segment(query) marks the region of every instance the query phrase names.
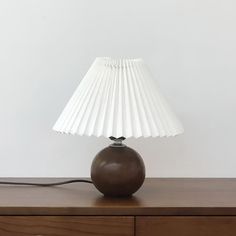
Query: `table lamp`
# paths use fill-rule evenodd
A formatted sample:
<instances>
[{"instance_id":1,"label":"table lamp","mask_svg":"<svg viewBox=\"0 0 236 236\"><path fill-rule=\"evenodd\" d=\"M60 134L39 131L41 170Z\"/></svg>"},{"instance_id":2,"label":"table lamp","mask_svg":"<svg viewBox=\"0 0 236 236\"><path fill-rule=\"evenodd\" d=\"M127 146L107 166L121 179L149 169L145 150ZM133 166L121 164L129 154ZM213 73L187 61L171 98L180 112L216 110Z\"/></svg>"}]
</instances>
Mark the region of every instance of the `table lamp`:
<instances>
[{"instance_id":1,"label":"table lamp","mask_svg":"<svg viewBox=\"0 0 236 236\"><path fill-rule=\"evenodd\" d=\"M92 163L91 170L91 178L96 188L106 196L117 197L123 197L130 196L138 190L144 182L145 176L145 168L144 163L140 155L134 150L122 143L126 138L153 137L165 137L174 136L183 132L182 126L159 91L159 90L147 67L142 59L115 59L104 57L102 58L96 58L94 62L79 85L52 129L56 131L67 134L85 135L89 136L93 135L98 137L103 136L111 139L113 143L99 152L95 157Z\"/></svg>"}]
</instances>

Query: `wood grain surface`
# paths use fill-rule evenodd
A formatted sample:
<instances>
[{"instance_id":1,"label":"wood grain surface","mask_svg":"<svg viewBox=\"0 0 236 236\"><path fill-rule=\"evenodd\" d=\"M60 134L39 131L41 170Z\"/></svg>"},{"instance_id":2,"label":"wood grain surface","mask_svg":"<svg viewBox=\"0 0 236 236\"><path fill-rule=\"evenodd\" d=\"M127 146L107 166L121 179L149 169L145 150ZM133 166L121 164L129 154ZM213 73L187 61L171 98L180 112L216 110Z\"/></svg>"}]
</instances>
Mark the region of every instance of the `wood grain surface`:
<instances>
[{"instance_id":1,"label":"wood grain surface","mask_svg":"<svg viewBox=\"0 0 236 236\"><path fill-rule=\"evenodd\" d=\"M186 217L188 216L174 217L170 216L164 217L151 217L145 216L147 217L136 217L136 235L139 236L236 236L236 217L231 217L223 216L225 217L211 216L207 217L203 216L192 217L192 216Z\"/></svg>"},{"instance_id":2,"label":"wood grain surface","mask_svg":"<svg viewBox=\"0 0 236 236\"><path fill-rule=\"evenodd\" d=\"M0 235L3 236L106 236L134 236L134 222L133 217L100 217L98 216L94 217L88 216L84 217L66 216L12 216L0 216Z\"/></svg>"},{"instance_id":3,"label":"wood grain surface","mask_svg":"<svg viewBox=\"0 0 236 236\"><path fill-rule=\"evenodd\" d=\"M0 215L132 215L225 215L236 215L236 179L157 179L146 179L140 190L132 198L106 198L98 192L92 184L78 183L58 187L2 186L0 184ZM8 178L1 180L16 181L52 182L63 179L12 179Z\"/></svg>"}]
</instances>

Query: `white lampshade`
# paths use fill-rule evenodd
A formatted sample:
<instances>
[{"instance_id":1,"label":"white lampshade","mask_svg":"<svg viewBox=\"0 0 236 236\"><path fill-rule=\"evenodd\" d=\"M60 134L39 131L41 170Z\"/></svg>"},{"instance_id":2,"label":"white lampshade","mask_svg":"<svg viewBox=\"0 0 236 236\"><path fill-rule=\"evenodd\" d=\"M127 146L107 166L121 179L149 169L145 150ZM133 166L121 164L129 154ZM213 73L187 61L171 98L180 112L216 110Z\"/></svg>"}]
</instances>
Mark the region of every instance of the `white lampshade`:
<instances>
[{"instance_id":1,"label":"white lampshade","mask_svg":"<svg viewBox=\"0 0 236 236\"><path fill-rule=\"evenodd\" d=\"M155 82L142 59L121 59L117 60L109 58L96 58L94 62L69 101L53 128L56 131L68 134L89 135L112 137L141 137L174 136L183 132L183 127L176 117L159 91Z\"/></svg>"}]
</instances>

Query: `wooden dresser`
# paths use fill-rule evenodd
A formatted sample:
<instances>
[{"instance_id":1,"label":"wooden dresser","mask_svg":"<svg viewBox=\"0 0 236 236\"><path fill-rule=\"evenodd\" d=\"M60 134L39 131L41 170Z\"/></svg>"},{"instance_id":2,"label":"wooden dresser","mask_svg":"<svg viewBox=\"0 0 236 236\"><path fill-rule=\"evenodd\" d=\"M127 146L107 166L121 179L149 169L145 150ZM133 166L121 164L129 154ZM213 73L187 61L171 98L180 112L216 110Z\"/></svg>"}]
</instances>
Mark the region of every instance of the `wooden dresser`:
<instances>
[{"instance_id":1,"label":"wooden dresser","mask_svg":"<svg viewBox=\"0 0 236 236\"><path fill-rule=\"evenodd\" d=\"M105 198L90 184L78 183L56 187L42 187L0 186L0 236L119 236L235 236L236 234L236 179L166 179L146 179L143 187L132 198L124 199L117 199ZM8 179L8 181L19 181L50 182L62 179Z\"/></svg>"}]
</instances>

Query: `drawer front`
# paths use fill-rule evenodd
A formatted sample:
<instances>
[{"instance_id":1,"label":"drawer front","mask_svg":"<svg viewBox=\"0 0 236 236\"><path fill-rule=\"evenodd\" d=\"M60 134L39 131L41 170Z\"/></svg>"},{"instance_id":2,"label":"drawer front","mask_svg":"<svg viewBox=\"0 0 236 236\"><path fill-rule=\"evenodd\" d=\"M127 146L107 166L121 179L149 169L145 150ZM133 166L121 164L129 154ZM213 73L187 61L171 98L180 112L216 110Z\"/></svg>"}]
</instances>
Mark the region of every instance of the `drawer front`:
<instances>
[{"instance_id":1,"label":"drawer front","mask_svg":"<svg viewBox=\"0 0 236 236\"><path fill-rule=\"evenodd\" d=\"M5 216L0 216L0 236L66 236L129 236L133 236L134 232L134 221L133 217L115 217L111 216L101 217L100 216L96 217L84 216L85 217L69 216Z\"/></svg>"},{"instance_id":2,"label":"drawer front","mask_svg":"<svg viewBox=\"0 0 236 236\"><path fill-rule=\"evenodd\" d=\"M189 217L191 216L183 217L180 216L172 217L167 216L163 217L146 217L136 217L136 235L139 236L236 236L236 217L226 216L225 217L211 216L201 217L203 216Z\"/></svg>"}]
</instances>

